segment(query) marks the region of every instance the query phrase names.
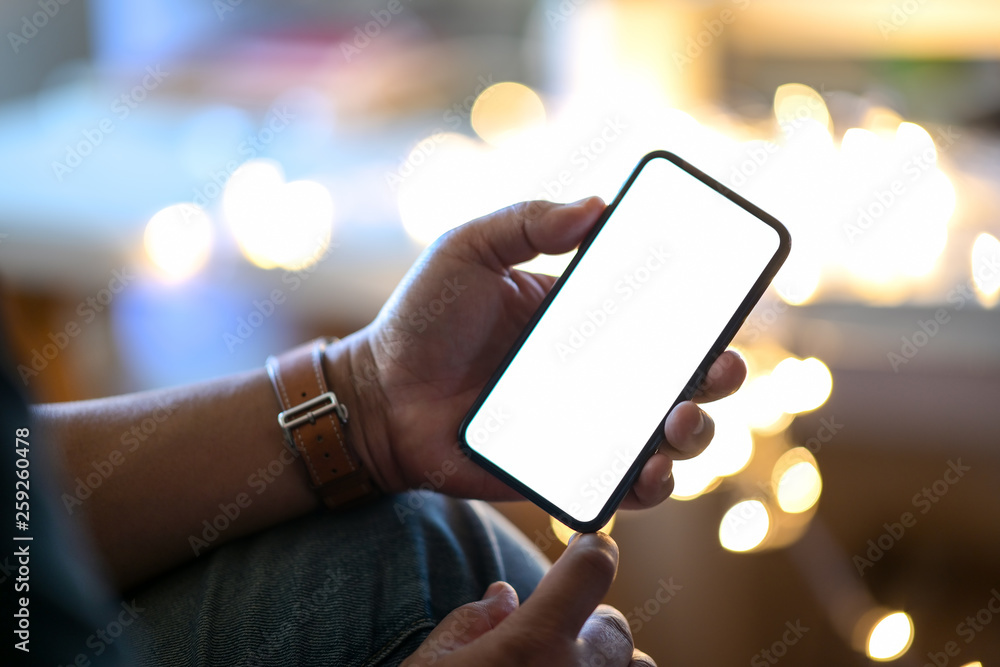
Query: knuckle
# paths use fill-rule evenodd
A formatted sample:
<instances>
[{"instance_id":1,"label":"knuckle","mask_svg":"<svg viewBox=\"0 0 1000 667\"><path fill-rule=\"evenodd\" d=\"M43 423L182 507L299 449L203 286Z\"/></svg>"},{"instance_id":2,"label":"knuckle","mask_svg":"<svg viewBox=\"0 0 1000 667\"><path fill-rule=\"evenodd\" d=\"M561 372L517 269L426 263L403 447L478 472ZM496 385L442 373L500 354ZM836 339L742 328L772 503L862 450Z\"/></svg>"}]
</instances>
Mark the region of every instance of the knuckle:
<instances>
[{"instance_id":1,"label":"knuckle","mask_svg":"<svg viewBox=\"0 0 1000 667\"><path fill-rule=\"evenodd\" d=\"M608 639L617 643L626 644L631 648L633 645L633 639L629 625L627 620L621 612L615 608L608 605L601 604L597 609L597 613L607 635Z\"/></svg>"},{"instance_id":2,"label":"knuckle","mask_svg":"<svg viewBox=\"0 0 1000 667\"><path fill-rule=\"evenodd\" d=\"M515 217L524 222L531 222L542 216L542 215L555 205L553 203L543 200L527 200L515 204L510 208Z\"/></svg>"},{"instance_id":3,"label":"knuckle","mask_svg":"<svg viewBox=\"0 0 1000 667\"><path fill-rule=\"evenodd\" d=\"M657 667L655 661L648 655L636 649L634 653L630 667Z\"/></svg>"}]
</instances>

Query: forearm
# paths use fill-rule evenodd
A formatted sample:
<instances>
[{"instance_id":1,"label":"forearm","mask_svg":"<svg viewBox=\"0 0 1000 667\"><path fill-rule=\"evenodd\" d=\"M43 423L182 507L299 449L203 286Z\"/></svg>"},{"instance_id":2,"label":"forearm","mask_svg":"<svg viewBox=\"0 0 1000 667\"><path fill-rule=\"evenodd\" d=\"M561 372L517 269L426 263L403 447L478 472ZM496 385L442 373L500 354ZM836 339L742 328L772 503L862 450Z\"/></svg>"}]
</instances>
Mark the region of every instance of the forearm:
<instances>
[{"instance_id":1,"label":"forearm","mask_svg":"<svg viewBox=\"0 0 1000 667\"><path fill-rule=\"evenodd\" d=\"M286 446L275 417L280 409L264 369L194 385L90 401L35 406L35 419L53 436L63 453L67 473L61 498L72 519L85 522L119 587L127 587L229 541L301 515L321 505L301 461ZM329 383L336 391L350 394L350 365L342 342L329 356L326 364ZM360 420L365 412L350 406Z\"/></svg>"}]
</instances>

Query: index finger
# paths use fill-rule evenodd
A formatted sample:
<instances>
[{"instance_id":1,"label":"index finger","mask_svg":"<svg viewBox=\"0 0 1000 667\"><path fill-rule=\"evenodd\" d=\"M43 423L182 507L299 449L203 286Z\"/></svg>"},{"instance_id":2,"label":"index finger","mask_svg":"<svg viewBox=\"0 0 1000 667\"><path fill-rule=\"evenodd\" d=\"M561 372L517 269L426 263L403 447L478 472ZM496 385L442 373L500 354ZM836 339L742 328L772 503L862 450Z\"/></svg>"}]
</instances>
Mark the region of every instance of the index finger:
<instances>
[{"instance_id":1,"label":"index finger","mask_svg":"<svg viewBox=\"0 0 1000 667\"><path fill-rule=\"evenodd\" d=\"M569 640L575 640L586 622L608 591L614 579L618 563L618 549L616 543L608 536L602 533L589 533L580 535L573 540L568 548L542 579L535 590L521 606L519 613L519 622L529 624L535 632L541 627Z\"/></svg>"}]
</instances>

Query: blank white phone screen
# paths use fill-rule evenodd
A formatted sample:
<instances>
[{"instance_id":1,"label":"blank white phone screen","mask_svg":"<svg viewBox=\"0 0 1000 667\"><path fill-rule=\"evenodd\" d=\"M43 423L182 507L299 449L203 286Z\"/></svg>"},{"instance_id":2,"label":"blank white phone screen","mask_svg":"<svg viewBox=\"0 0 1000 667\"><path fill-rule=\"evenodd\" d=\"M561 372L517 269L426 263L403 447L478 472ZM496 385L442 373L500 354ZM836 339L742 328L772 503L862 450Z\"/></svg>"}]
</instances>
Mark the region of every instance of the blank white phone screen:
<instances>
[{"instance_id":1,"label":"blank white phone screen","mask_svg":"<svg viewBox=\"0 0 1000 667\"><path fill-rule=\"evenodd\" d=\"M595 519L776 252L780 244L778 231L664 158L653 158L647 163L475 415L464 432L467 445L581 523Z\"/></svg>"}]
</instances>

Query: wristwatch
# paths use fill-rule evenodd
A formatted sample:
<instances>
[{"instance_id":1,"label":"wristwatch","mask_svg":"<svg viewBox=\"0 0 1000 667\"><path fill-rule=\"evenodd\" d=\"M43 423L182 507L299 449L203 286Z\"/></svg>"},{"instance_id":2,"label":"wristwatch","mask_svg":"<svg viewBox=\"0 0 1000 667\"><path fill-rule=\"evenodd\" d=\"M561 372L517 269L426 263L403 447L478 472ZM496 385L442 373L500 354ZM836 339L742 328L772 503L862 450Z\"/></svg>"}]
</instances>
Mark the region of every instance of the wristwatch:
<instances>
[{"instance_id":1,"label":"wristwatch","mask_svg":"<svg viewBox=\"0 0 1000 667\"><path fill-rule=\"evenodd\" d=\"M291 451L300 454L308 471L313 485L329 509L340 509L367 503L381 494L352 445L348 428L349 410L327 386L323 366L326 347L338 339L320 338L279 355L267 357L266 368L282 410L277 417Z\"/></svg>"}]
</instances>

